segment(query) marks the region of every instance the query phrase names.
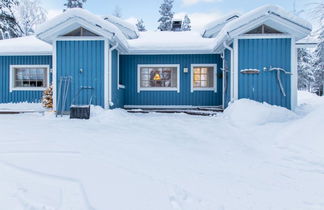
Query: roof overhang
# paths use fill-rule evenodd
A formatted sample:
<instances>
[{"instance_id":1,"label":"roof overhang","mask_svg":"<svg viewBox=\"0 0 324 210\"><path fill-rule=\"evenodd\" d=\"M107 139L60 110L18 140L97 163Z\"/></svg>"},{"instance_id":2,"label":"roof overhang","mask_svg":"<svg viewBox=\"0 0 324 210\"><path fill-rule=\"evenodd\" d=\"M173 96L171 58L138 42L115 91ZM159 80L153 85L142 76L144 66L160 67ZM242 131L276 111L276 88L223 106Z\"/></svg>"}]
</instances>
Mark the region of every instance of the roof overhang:
<instances>
[{"instance_id":1,"label":"roof overhang","mask_svg":"<svg viewBox=\"0 0 324 210\"><path fill-rule=\"evenodd\" d=\"M307 27L300 24L269 10L268 12L256 17L253 19L248 19L248 21L240 21L241 25L236 23L241 20L239 18L225 26L219 34L217 38L217 42L215 45L214 51L218 53L222 52L224 48L223 46L223 42L231 43L234 38L238 38L239 36L244 34L249 31L263 24L267 25L279 31L283 32L283 34L289 36L294 37L296 41L297 41L309 35L312 29L312 28Z\"/></svg>"},{"instance_id":2,"label":"roof overhang","mask_svg":"<svg viewBox=\"0 0 324 210\"><path fill-rule=\"evenodd\" d=\"M44 31L42 31L37 34L37 38L38 38L48 43L53 43L54 40L59 37L76 29L81 26L100 36L110 39L114 36L114 32L109 31L103 28L99 25L94 25L90 23L85 19L80 17L71 17L62 22L60 22L50 28L49 28Z\"/></svg>"}]
</instances>

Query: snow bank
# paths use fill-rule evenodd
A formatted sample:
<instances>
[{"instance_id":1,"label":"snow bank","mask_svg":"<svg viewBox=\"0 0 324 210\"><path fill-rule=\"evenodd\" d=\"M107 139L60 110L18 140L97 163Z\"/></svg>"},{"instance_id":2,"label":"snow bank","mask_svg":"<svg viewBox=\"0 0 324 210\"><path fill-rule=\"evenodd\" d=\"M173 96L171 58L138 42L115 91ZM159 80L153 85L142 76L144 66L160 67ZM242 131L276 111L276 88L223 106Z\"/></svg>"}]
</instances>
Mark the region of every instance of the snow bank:
<instances>
[{"instance_id":1,"label":"snow bank","mask_svg":"<svg viewBox=\"0 0 324 210\"><path fill-rule=\"evenodd\" d=\"M157 51L201 51L212 52L213 46L213 39L207 39L202 37L199 32L193 31L178 32L160 31L149 31L145 32L140 32L140 38L132 40L128 40L130 52L137 52L148 51L152 52Z\"/></svg>"},{"instance_id":2,"label":"snow bank","mask_svg":"<svg viewBox=\"0 0 324 210\"><path fill-rule=\"evenodd\" d=\"M224 112L224 116L230 120L233 124L241 126L247 125L246 126L262 125L267 123L276 122L284 122L297 118L296 114L289 110L285 108L277 106L270 105L266 103L261 103L247 99L240 99L229 105L229 106Z\"/></svg>"},{"instance_id":3,"label":"snow bank","mask_svg":"<svg viewBox=\"0 0 324 210\"><path fill-rule=\"evenodd\" d=\"M21 111L30 110L36 110L36 111L40 110L44 110L41 103L30 103L25 102L21 103L7 103L1 104L0 102L0 110L17 110Z\"/></svg>"},{"instance_id":4,"label":"snow bank","mask_svg":"<svg viewBox=\"0 0 324 210\"><path fill-rule=\"evenodd\" d=\"M52 46L38 39L34 36L27 36L25 37L14 38L10 39L0 40L0 55L23 55L28 54L28 55L32 54L39 55L51 55L52 53Z\"/></svg>"}]
</instances>

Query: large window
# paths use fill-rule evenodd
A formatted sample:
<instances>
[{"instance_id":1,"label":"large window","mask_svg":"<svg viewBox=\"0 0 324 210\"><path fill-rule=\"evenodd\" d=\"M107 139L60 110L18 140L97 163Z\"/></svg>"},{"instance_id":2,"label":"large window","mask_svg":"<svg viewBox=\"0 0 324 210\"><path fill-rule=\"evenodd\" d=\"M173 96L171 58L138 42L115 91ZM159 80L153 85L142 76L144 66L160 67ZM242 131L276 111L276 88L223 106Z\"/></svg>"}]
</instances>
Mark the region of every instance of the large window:
<instances>
[{"instance_id":1,"label":"large window","mask_svg":"<svg viewBox=\"0 0 324 210\"><path fill-rule=\"evenodd\" d=\"M216 92L216 69L217 69L215 64L193 64L191 70L192 83L191 90L192 92L196 90L215 90Z\"/></svg>"},{"instance_id":2,"label":"large window","mask_svg":"<svg viewBox=\"0 0 324 210\"><path fill-rule=\"evenodd\" d=\"M179 91L179 65L139 65L138 68L138 91L149 90L155 91L156 90L171 90L180 92Z\"/></svg>"},{"instance_id":3,"label":"large window","mask_svg":"<svg viewBox=\"0 0 324 210\"><path fill-rule=\"evenodd\" d=\"M43 90L48 87L49 70L49 66L45 65L23 65L25 66L17 65L18 66L12 65L10 68L11 73L10 76L11 86L10 84L11 91L14 90Z\"/></svg>"}]
</instances>

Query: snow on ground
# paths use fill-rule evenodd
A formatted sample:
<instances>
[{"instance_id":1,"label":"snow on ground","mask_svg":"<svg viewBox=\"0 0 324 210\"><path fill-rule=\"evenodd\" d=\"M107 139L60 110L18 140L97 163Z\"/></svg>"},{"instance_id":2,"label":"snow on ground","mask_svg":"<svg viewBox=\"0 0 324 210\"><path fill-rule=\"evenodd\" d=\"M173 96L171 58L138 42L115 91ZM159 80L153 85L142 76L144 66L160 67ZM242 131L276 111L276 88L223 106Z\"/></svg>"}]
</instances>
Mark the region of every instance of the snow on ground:
<instances>
[{"instance_id":1,"label":"snow on ground","mask_svg":"<svg viewBox=\"0 0 324 210\"><path fill-rule=\"evenodd\" d=\"M90 120L71 120L67 118L55 118L52 113L40 114L0 115L0 209L18 210L23 209L43 210L88 209L103 210L107 209L122 210L136 209L145 210L246 210L272 209L281 210L286 209L303 210L324 209L324 155L323 151L324 99L305 92L300 92L300 105L295 113L282 108L245 100L241 100L233 104L222 114L212 117L191 116L183 114L130 114L122 110L105 111L95 106Z\"/></svg>"},{"instance_id":2,"label":"snow on ground","mask_svg":"<svg viewBox=\"0 0 324 210\"><path fill-rule=\"evenodd\" d=\"M20 111L31 110L36 111L45 110L45 108L43 108L41 103L28 103L24 102L22 103L15 103L1 104L0 102L0 111L3 110L13 110Z\"/></svg>"}]
</instances>

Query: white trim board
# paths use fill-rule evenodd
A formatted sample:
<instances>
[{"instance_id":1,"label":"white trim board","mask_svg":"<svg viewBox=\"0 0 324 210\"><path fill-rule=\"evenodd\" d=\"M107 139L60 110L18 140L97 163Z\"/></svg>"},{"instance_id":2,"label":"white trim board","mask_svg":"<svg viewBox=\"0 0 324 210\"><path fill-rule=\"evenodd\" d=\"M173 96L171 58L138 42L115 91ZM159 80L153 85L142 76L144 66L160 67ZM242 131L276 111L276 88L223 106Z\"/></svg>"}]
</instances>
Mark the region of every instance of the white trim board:
<instances>
[{"instance_id":1,"label":"white trim board","mask_svg":"<svg viewBox=\"0 0 324 210\"><path fill-rule=\"evenodd\" d=\"M233 44L233 62L233 81L232 85L233 93L233 100L238 100L238 82L238 67L238 55L239 57L238 48L239 48L238 44L238 40L239 39L235 38Z\"/></svg>"},{"instance_id":2,"label":"white trim board","mask_svg":"<svg viewBox=\"0 0 324 210\"><path fill-rule=\"evenodd\" d=\"M109 53L109 43L108 39L105 39L104 42L104 107L105 109L109 108L109 61L110 56Z\"/></svg>"},{"instance_id":3,"label":"white trim board","mask_svg":"<svg viewBox=\"0 0 324 210\"><path fill-rule=\"evenodd\" d=\"M50 79L50 75L49 77L50 71L50 66L48 65L41 65L43 64L37 65L31 65L25 64L27 65L10 65L9 70L9 90L10 92L17 91L43 91L49 87ZM46 87L14 87L14 80L13 82L14 76L14 69L17 68L45 68L46 70Z\"/></svg>"},{"instance_id":4,"label":"white trim board","mask_svg":"<svg viewBox=\"0 0 324 210\"><path fill-rule=\"evenodd\" d=\"M285 34L242 34L244 35L240 35L236 38L241 39L276 39L291 38L291 35Z\"/></svg>"},{"instance_id":5,"label":"white trim board","mask_svg":"<svg viewBox=\"0 0 324 210\"><path fill-rule=\"evenodd\" d=\"M52 77L53 93L53 110L56 111L57 111L57 66L56 68L57 64L57 42L55 39L52 44L53 45L52 60L52 69L53 69L52 73Z\"/></svg>"},{"instance_id":6,"label":"white trim board","mask_svg":"<svg viewBox=\"0 0 324 210\"><path fill-rule=\"evenodd\" d=\"M139 93L142 91L178 91L176 92L180 93L180 64L138 64L137 67L137 92ZM176 67L177 69L177 86L176 88L160 87L162 88L157 87L145 88L140 87L140 71L141 67Z\"/></svg>"},{"instance_id":7,"label":"white trim board","mask_svg":"<svg viewBox=\"0 0 324 210\"><path fill-rule=\"evenodd\" d=\"M60 36L55 39L61 41L92 41L101 40L105 40L107 39L101 36Z\"/></svg>"},{"instance_id":8,"label":"white trim board","mask_svg":"<svg viewBox=\"0 0 324 210\"><path fill-rule=\"evenodd\" d=\"M297 105L297 82L298 78L297 71L297 49L295 45L295 38L292 37L291 40L291 74L292 72L291 79L291 109L294 111Z\"/></svg>"},{"instance_id":9,"label":"white trim board","mask_svg":"<svg viewBox=\"0 0 324 210\"><path fill-rule=\"evenodd\" d=\"M199 108L203 107L204 108L217 108L221 106L222 105L210 106L201 106L185 105L124 105L124 108L136 109L147 108L145 109L156 108L160 108L179 109L183 108L181 109Z\"/></svg>"},{"instance_id":10,"label":"white trim board","mask_svg":"<svg viewBox=\"0 0 324 210\"><path fill-rule=\"evenodd\" d=\"M214 91L216 94L217 90L217 64L191 64L190 75L191 76L190 81L191 85L190 86L190 91L191 93L197 91ZM213 78L214 76L213 81L214 79L213 87L211 88L194 88L193 85L194 74L193 69L196 67L213 67Z\"/></svg>"}]
</instances>

